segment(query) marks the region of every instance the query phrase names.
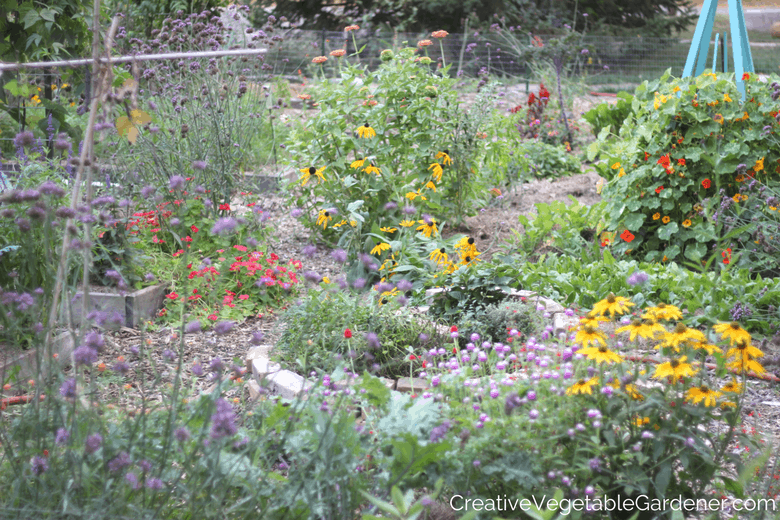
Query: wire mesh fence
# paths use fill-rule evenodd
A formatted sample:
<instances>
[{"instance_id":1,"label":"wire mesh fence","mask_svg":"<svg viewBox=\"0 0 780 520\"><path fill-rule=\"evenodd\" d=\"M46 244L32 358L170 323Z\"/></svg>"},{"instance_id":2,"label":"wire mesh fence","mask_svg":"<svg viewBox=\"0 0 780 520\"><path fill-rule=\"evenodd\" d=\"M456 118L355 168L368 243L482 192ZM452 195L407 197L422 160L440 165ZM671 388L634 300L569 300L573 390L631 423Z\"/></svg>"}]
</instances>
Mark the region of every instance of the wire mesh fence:
<instances>
[{"instance_id":1,"label":"wire mesh fence","mask_svg":"<svg viewBox=\"0 0 780 520\"><path fill-rule=\"evenodd\" d=\"M419 54L429 56L435 62L451 65L450 74L466 79L487 73L508 83L528 84L535 81L536 64L527 62L521 50L531 44L529 35L503 32L452 34L441 40L430 38L429 33L400 33L386 34L363 30L346 32L312 31L293 29L278 31L265 47L250 49L246 28L235 27L225 47L238 54L245 52L252 55L242 57L239 69L249 63L262 62L262 68L248 74L248 81L260 85L267 84L270 77L292 81L303 81L316 76L336 77L345 58L373 70L381 63L381 50L413 46L427 39L432 44L420 47ZM575 57L568 65L568 74L597 90L612 92L630 90L643 81L657 77L670 67L673 75L680 76L690 47L690 41L673 38L585 36L580 39ZM23 65L14 71L5 70L0 77L4 110L0 111L0 153L6 157L14 155L13 137L20 131L37 128L42 138L51 141L53 132L58 130L47 117L46 109L54 103L64 106L79 106L88 94L85 88L87 75L83 65L64 64L56 68L35 68ZM752 43L751 49L756 73L777 72L780 64L780 43ZM156 60L168 61L173 67L182 62L182 57L171 57ZM347 58L332 57L330 53L342 49L346 51ZM324 56L329 59L320 65L312 64L312 58ZM711 65L715 46L711 44L707 64ZM132 63L116 64L129 69ZM131 62L134 56L127 55L124 61ZM141 75L141 89L147 80ZM540 35L542 44L549 36Z\"/></svg>"}]
</instances>

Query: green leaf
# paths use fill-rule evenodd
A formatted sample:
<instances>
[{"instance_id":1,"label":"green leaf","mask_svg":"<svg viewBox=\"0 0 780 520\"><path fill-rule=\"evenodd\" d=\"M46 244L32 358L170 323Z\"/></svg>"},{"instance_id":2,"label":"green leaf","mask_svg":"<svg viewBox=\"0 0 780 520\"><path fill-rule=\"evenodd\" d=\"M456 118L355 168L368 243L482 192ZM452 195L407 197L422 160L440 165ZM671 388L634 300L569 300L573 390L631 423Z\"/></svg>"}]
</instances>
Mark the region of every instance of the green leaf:
<instances>
[{"instance_id":1,"label":"green leaf","mask_svg":"<svg viewBox=\"0 0 780 520\"><path fill-rule=\"evenodd\" d=\"M646 219L646 215L638 213L633 213L625 219L624 223L627 228L632 231L636 231L640 229Z\"/></svg>"},{"instance_id":2,"label":"green leaf","mask_svg":"<svg viewBox=\"0 0 780 520\"><path fill-rule=\"evenodd\" d=\"M701 260L707 252L706 245L698 241L697 243L687 246L685 250L685 257L697 262Z\"/></svg>"},{"instance_id":3,"label":"green leaf","mask_svg":"<svg viewBox=\"0 0 780 520\"><path fill-rule=\"evenodd\" d=\"M658 238L662 240L669 240L671 236L679 230L678 224L675 222L671 222L666 225L661 227L658 232Z\"/></svg>"},{"instance_id":4,"label":"green leaf","mask_svg":"<svg viewBox=\"0 0 780 520\"><path fill-rule=\"evenodd\" d=\"M36 24L40 19L40 17L37 11L31 8L25 15L22 20L24 24L24 28L25 30Z\"/></svg>"},{"instance_id":5,"label":"green leaf","mask_svg":"<svg viewBox=\"0 0 780 520\"><path fill-rule=\"evenodd\" d=\"M671 478L671 462L665 462L660 469L655 478L655 484L657 496L664 496L665 494Z\"/></svg>"}]
</instances>

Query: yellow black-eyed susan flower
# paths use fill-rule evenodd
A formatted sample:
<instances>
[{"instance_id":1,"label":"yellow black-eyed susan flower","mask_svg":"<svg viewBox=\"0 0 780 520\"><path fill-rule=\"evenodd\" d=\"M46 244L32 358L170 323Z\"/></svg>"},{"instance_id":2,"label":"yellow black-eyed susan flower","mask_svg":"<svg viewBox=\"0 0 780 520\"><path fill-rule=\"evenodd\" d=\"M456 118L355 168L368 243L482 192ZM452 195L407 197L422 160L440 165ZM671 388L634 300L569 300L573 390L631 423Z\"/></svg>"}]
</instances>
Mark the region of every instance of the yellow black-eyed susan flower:
<instances>
[{"instance_id":1,"label":"yellow black-eyed susan flower","mask_svg":"<svg viewBox=\"0 0 780 520\"><path fill-rule=\"evenodd\" d=\"M426 218L417 222L421 225L416 228L416 231L422 232L425 237L430 238L438 233L438 230L435 219L431 217Z\"/></svg>"},{"instance_id":2,"label":"yellow black-eyed susan flower","mask_svg":"<svg viewBox=\"0 0 780 520\"><path fill-rule=\"evenodd\" d=\"M333 218L330 212L326 210L320 210L316 223L317 226L321 225L325 230L328 224Z\"/></svg>"},{"instance_id":3,"label":"yellow black-eyed susan flower","mask_svg":"<svg viewBox=\"0 0 780 520\"><path fill-rule=\"evenodd\" d=\"M380 230L384 232L391 233L395 233L398 229L394 227L381 227Z\"/></svg>"},{"instance_id":4,"label":"yellow black-eyed susan flower","mask_svg":"<svg viewBox=\"0 0 780 520\"><path fill-rule=\"evenodd\" d=\"M374 254L381 255L382 252L390 249L391 245L385 242L380 242L374 246L370 252L370 254Z\"/></svg>"},{"instance_id":5,"label":"yellow black-eyed susan flower","mask_svg":"<svg viewBox=\"0 0 780 520\"><path fill-rule=\"evenodd\" d=\"M442 180L441 179L443 174L443 169L441 164L437 162L433 162L429 167L428 170L433 170L432 173L433 178L438 182Z\"/></svg>"},{"instance_id":6,"label":"yellow black-eyed susan flower","mask_svg":"<svg viewBox=\"0 0 780 520\"><path fill-rule=\"evenodd\" d=\"M630 324L617 329L615 333L629 332L629 341L634 341L637 336L641 338L650 339L655 339L655 337L666 332L665 328L653 320L633 319Z\"/></svg>"},{"instance_id":7,"label":"yellow black-eyed susan flower","mask_svg":"<svg viewBox=\"0 0 780 520\"><path fill-rule=\"evenodd\" d=\"M594 328L598 328L600 323L603 322L609 321L609 319L594 312L595 311L590 311L584 316L580 318L580 326L590 326Z\"/></svg>"},{"instance_id":8,"label":"yellow black-eyed susan flower","mask_svg":"<svg viewBox=\"0 0 780 520\"><path fill-rule=\"evenodd\" d=\"M625 384L624 390L628 396L630 396L632 399L641 401L644 400L644 395L639 392L637 387L633 384Z\"/></svg>"},{"instance_id":9,"label":"yellow black-eyed susan flower","mask_svg":"<svg viewBox=\"0 0 780 520\"><path fill-rule=\"evenodd\" d=\"M443 264L447 264L449 260L448 261L448 256L446 252L446 249L442 247L442 248L433 250L429 257L430 260L440 265Z\"/></svg>"},{"instance_id":10,"label":"yellow black-eyed susan flower","mask_svg":"<svg viewBox=\"0 0 780 520\"><path fill-rule=\"evenodd\" d=\"M727 351L726 356L733 359L746 361L749 359L755 359L763 356L763 351L752 345L750 341L741 340L734 346Z\"/></svg>"},{"instance_id":11,"label":"yellow black-eyed susan flower","mask_svg":"<svg viewBox=\"0 0 780 520\"><path fill-rule=\"evenodd\" d=\"M601 315L606 315L608 312L612 317L616 314L624 314L634 303L624 297L616 296L612 292L606 298L596 303L591 311Z\"/></svg>"},{"instance_id":12,"label":"yellow black-eyed susan flower","mask_svg":"<svg viewBox=\"0 0 780 520\"><path fill-rule=\"evenodd\" d=\"M673 358L666 362L660 364L656 366L655 372L652 377L659 378L671 377L676 378L689 377L695 375L697 371L688 363L686 362L687 358L685 355L679 358Z\"/></svg>"},{"instance_id":13,"label":"yellow black-eyed susan flower","mask_svg":"<svg viewBox=\"0 0 780 520\"><path fill-rule=\"evenodd\" d=\"M370 174L374 173L379 176L381 172L379 168L377 167L372 163L370 163L364 170L365 172Z\"/></svg>"},{"instance_id":14,"label":"yellow black-eyed susan flower","mask_svg":"<svg viewBox=\"0 0 780 520\"><path fill-rule=\"evenodd\" d=\"M580 326L577 331L574 342L579 343L583 346L588 346L590 343L595 344L606 345L606 337L605 333L592 326Z\"/></svg>"},{"instance_id":15,"label":"yellow black-eyed susan flower","mask_svg":"<svg viewBox=\"0 0 780 520\"><path fill-rule=\"evenodd\" d=\"M723 395L722 393L716 390L710 388L705 384L703 384L698 387L691 387L686 393L686 400L695 404L705 401L704 402L705 407L714 407L717 403L717 399Z\"/></svg>"},{"instance_id":16,"label":"yellow black-eyed susan flower","mask_svg":"<svg viewBox=\"0 0 780 520\"><path fill-rule=\"evenodd\" d=\"M437 159L441 159L441 164L444 165L451 165L452 161L450 155L449 157L449 152L446 148L445 150L437 153L435 157Z\"/></svg>"},{"instance_id":17,"label":"yellow black-eyed susan flower","mask_svg":"<svg viewBox=\"0 0 780 520\"><path fill-rule=\"evenodd\" d=\"M683 316L681 310L675 306L661 302L657 306L646 308L642 318L646 319L661 320L681 320Z\"/></svg>"},{"instance_id":18,"label":"yellow black-eyed susan flower","mask_svg":"<svg viewBox=\"0 0 780 520\"><path fill-rule=\"evenodd\" d=\"M426 202L427 198L421 194L418 189L418 191L416 192L408 192L405 196L405 198L409 199L410 201L414 201L417 197L422 198L420 199Z\"/></svg>"},{"instance_id":19,"label":"yellow black-eyed susan flower","mask_svg":"<svg viewBox=\"0 0 780 520\"><path fill-rule=\"evenodd\" d=\"M463 257L467 255L475 256L478 254L476 246L476 240L472 237L464 236L455 244L455 248L459 253Z\"/></svg>"},{"instance_id":20,"label":"yellow black-eyed susan flower","mask_svg":"<svg viewBox=\"0 0 780 520\"><path fill-rule=\"evenodd\" d=\"M474 254L468 254L462 255L461 260L456 267L465 266L475 262L479 261L479 253L475 252Z\"/></svg>"},{"instance_id":21,"label":"yellow black-eyed susan flower","mask_svg":"<svg viewBox=\"0 0 780 520\"><path fill-rule=\"evenodd\" d=\"M752 356L749 354L740 359L735 359L734 361L727 363L726 367L731 370L741 373L753 372L758 375L763 374L765 371L764 367Z\"/></svg>"},{"instance_id":22,"label":"yellow black-eyed susan flower","mask_svg":"<svg viewBox=\"0 0 780 520\"><path fill-rule=\"evenodd\" d=\"M734 377L732 380L721 388L720 391L726 393L735 393L740 394L743 392L744 386L743 384L738 382Z\"/></svg>"},{"instance_id":23,"label":"yellow black-eyed susan flower","mask_svg":"<svg viewBox=\"0 0 780 520\"><path fill-rule=\"evenodd\" d=\"M593 377L588 380L580 379L565 391L567 395L572 395L585 394L592 395L593 389L598 383L598 377Z\"/></svg>"},{"instance_id":24,"label":"yellow black-eyed susan flower","mask_svg":"<svg viewBox=\"0 0 780 520\"><path fill-rule=\"evenodd\" d=\"M399 225L403 227L407 227L407 228L415 225L415 221L405 219L400 222L399 221Z\"/></svg>"},{"instance_id":25,"label":"yellow black-eyed susan flower","mask_svg":"<svg viewBox=\"0 0 780 520\"><path fill-rule=\"evenodd\" d=\"M370 126L368 122L361 126L357 128L357 132L359 137L364 138L371 138L377 135L375 130Z\"/></svg>"},{"instance_id":26,"label":"yellow black-eyed susan flower","mask_svg":"<svg viewBox=\"0 0 780 520\"><path fill-rule=\"evenodd\" d=\"M742 328L738 322L734 321L729 323L720 323L713 326L713 330L717 333L721 335L721 339L725 340L729 339L731 346L739 342L746 342L749 344L751 340L751 336L747 331Z\"/></svg>"},{"instance_id":27,"label":"yellow black-eyed susan flower","mask_svg":"<svg viewBox=\"0 0 780 520\"><path fill-rule=\"evenodd\" d=\"M299 170L303 175L301 178L301 185L304 186L308 183L312 176L316 176L319 182L325 181L325 179L322 172L325 170L325 167L318 169L312 166L313 167L303 168Z\"/></svg>"},{"instance_id":28,"label":"yellow black-eyed susan flower","mask_svg":"<svg viewBox=\"0 0 780 520\"><path fill-rule=\"evenodd\" d=\"M707 342L698 342L692 344L693 348L699 350L703 350L707 352L707 355L711 355L714 353L722 353L722 350L718 346L711 344Z\"/></svg>"},{"instance_id":29,"label":"yellow black-eyed susan flower","mask_svg":"<svg viewBox=\"0 0 780 520\"><path fill-rule=\"evenodd\" d=\"M678 322L672 332L665 332L661 338L663 342L660 346L663 347L670 347L678 350L681 343L687 343L690 345L706 342L706 338L701 331L687 327L684 323Z\"/></svg>"},{"instance_id":30,"label":"yellow black-eyed susan flower","mask_svg":"<svg viewBox=\"0 0 780 520\"><path fill-rule=\"evenodd\" d=\"M602 363L618 363L623 360L622 356L612 351L605 345L600 345L596 347L589 347L579 350L579 353L583 354L587 359Z\"/></svg>"},{"instance_id":31,"label":"yellow black-eyed susan flower","mask_svg":"<svg viewBox=\"0 0 780 520\"><path fill-rule=\"evenodd\" d=\"M350 167L354 169L358 169L362 167L365 163L366 159L360 159L353 161L350 165Z\"/></svg>"},{"instance_id":32,"label":"yellow black-eyed susan flower","mask_svg":"<svg viewBox=\"0 0 780 520\"><path fill-rule=\"evenodd\" d=\"M428 181L425 186L426 188L431 189L435 192L437 192L437 190L436 185L432 182L434 181Z\"/></svg>"},{"instance_id":33,"label":"yellow black-eyed susan flower","mask_svg":"<svg viewBox=\"0 0 780 520\"><path fill-rule=\"evenodd\" d=\"M386 291L381 293L379 297L379 305L384 305L390 302L390 300L399 294L399 290L396 286L390 291Z\"/></svg>"}]
</instances>

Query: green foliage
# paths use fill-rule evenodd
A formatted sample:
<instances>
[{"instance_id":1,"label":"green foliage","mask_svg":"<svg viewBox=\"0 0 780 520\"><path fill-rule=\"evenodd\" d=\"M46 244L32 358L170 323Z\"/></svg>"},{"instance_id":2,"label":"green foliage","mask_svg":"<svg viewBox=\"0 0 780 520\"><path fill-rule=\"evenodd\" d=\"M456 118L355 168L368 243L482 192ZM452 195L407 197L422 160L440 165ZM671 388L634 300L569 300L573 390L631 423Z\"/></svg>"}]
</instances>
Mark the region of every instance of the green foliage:
<instances>
[{"instance_id":1,"label":"green foliage","mask_svg":"<svg viewBox=\"0 0 780 520\"><path fill-rule=\"evenodd\" d=\"M528 303L514 299L507 299L499 303L489 305L471 312L463 313L457 323L458 329L477 333L485 340L496 342L507 341L509 331L513 329L518 331L522 337L531 337L543 331L543 321L535 309ZM468 336L459 337L460 342L464 344L470 340Z\"/></svg>"},{"instance_id":2,"label":"green foliage","mask_svg":"<svg viewBox=\"0 0 780 520\"><path fill-rule=\"evenodd\" d=\"M549 144L542 141L524 141L520 144L519 149L516 153L522 154L527 160L530 166L530 173L537 178L541 178L556 179L562 177L574 175L582 173L581 164L579 160L569 152L566 151L565 146L561 144L557 145Z\"/></svg>"},{"instance_id":3,"label":"green foliage","mask_svg":"<svg viewBox=\"0 0 780 520\"><path fill-rule=\"evenodd\" d=\"M193 178L195 183L211 193L212 205L208 208L216 217L220 205L230 203L238 180L237 166L249 167L248 158L252 156L252 147L261 138L275 149L271 117L273 98L264 96L261 87L250 82L246 74L253 69L260 70L262 63L257 60L249 66L239 59L205 59L193 58L173 67L150 63L141 73L143 78L140 85L144 92L137 108L124 103L113 116L120 136L119 152L124 159L117 167L117 176L124 176L126 184L165 185L174 174ZM211 22L187 24L182 16L165 20L162 30L170 33L177 43L163 43L158 39L149 44L136 40L134 50L140 52L206 50L211 48L209 41L226 41L226 29ZM134 85L133 80L125 76L131 92Z\"/></svg>"},{"instance_id":4,"label":"green foliage","mask_svg":"<svg viewBox=\"0 0 780 520\"><path fill-rule=\"evenodd\" d=\"M389 303L384 305L363 295L346 293L338 290L336 285L323 283L324 290L312 290L307 298L298 305L291 306L285 314L284 320L287 325L276 345L282 361L289 365L310 369L315 366L329 372L345 360L355 372L372 371L379 367L378 375L389 377L408 377L410 369L408 357L410 347L419 343L420 334L426 334L430 348L441 346L444 340L437 332L432 323L404 312L399 312L396 304ZM366 334L376 334L382 346L377 347L367 340ZM345 338L345 329L350 329L352 338ZM305 328L299 327L301 323L311 324Z\"/></svg>"},{"instance_id":5,"label":"green foliage","mask_svg":"<svg viewBox=\"0 0 780 520\"><path fill-rule=\"evenodd\" d=\"M536 214L531 216L519 215L518 219L522 227L522 232L512 229L514 237L504 245L510 250L519 250L527 256L549 253L568 255L578 258L585 256L592 259L600 258L599 243L599 236L604 227L604 203L602 202L589 206L582 205L572 196L568 205L561 201L535 204Z\"/></svg>"},{"instance_id":6,"label":"green foliage","mask_svg":"<svg viewBox=\"0 0 780 520\"><path fill-rule=\"evenodd\" d=\"M486 307L502 302L505 298L508 291L516 285L517 269L510 264L498 261L493 263L477 263L466 268L461 268L446 276L435 278L433 282L445 290L436 295L430 306L429 312L434 316L443 318L450 322L456 322L460 315L482 313Z\"/></svg>"},{"instance_id":7,"label":"green foliage","mask_svg":"<svg viewBox=\"0 0 780 520\"><path fill-rule=\"evenodd\" d=\"M185 16L191 14L199 14L204 11L218 13L218 9L227 7L228 3L226 0L143 0L139 1L131 0L107 0L104 4L109 13L113 15L119 13L124 14L125 26L127 38L150 38L155 29L160 30L165 18L181 11Z\"/></svg>"},{"instance_id":8,"label":"green foliage","mask_svg":"<svg viewBox=\"0 0 780 520\"><path fill-rule=\"evenodd\" d=\"M37 2L30 0L3 0L0 4L0 45L0 60L14 62L53 60L64 57L79 57L87 49L91 39L88 23L91 23L91 2L84 0L50 0L46 2Z\"/></svg>"},{"instance_id":9,"label":"green foliage","mask_svg":"<svg viewBox=\"0 0 780 520\"><path fill-rule=\"evenodd\" d=\"M686 259L698 263L706 260L715 246L717 257L727 248L722 243L745 230L727 228L719 216L722 196L739 199L740 183L751 177L768 186L777 186L780 142L771 130L780 124L774 117L776 105L771 98L775 89L752 75L746 82L747 98L742 104L732 75L705 74L695 78L671 79L668 72L659 80L645 83L638 88L632 106L634 116L621 128L618 140L609 140L605 130L601 132L599 142L606 161L598 166L599 174L610 180L601 194L608 200L607 212L609 227L625 237L615 243L614 251L620 255L629 252L647 261Z\"/></svg>"},{"instance_id":10,"label":"green foliage","mask_svg":"<svg viewBox=\"0 0 780 520\"><path fill-rule=\"evenodd\" d=\"M304 210L303 223L324 238L353 252L364 250L369 234L377 234L381 228L397 226L402 219L413 220L426 212L441 218L460 220L474 210L476 203L487 199L482 169L487 146L486 134L478 131L488 123L487 117L475 115L485 110L480 105L474 115L466 116L459 108L453 79L433 73L429 57L414 60L414 49L401 49L396 55L385 50L387 59L375 73L353 66L343 68L340 60L340 81L319 85L314 96L318 104L316 116L291 131L287 148L301 174L299 181L289 186L289 203ZM402 213L402 207L410 204L413 213Z\"/></svg>"},{"instance_id":11,"label":"green foliage","mask_svg":"<svg viewBox=\"0 0 780 520\"><path fill-rule=\"evenodd\" d=\"M633 95L622 91L617 94L617 101L615 104L607 103L600 104L583 114L583 118L590 124L593 135L598 137L602 130L607 128L610 134L617 135L621 127L632 112Z\"/></svg>"}]
</instances>

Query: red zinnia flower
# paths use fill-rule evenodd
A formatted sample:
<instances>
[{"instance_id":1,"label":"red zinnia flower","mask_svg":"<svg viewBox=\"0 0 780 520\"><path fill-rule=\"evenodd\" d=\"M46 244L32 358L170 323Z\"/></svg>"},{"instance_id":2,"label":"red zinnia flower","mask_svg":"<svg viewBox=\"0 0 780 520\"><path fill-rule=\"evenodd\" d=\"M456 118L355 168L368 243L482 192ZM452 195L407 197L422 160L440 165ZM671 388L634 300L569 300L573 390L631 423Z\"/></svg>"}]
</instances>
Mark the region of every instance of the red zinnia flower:
<instances>
[{"instance_id":1,"label":"red zinnia flower","mask_svg":"<svg viewBox=\"0 0 780 520\"><path fill-rule=\"evenodd\" d=\"M658 187L655 191L658 195L664 188L665 187L661 185L661 186Z\"/></svg>"},{"instance_id":2,"label":"red zinnia flower","mask_svg":"<svg viewBox=\"0 0 780 520\"><path fill-rule=\"evenodd\" d=\"M708 189L711 187L711 183L710 179L704 179L702 182L702 186L706 189Z\"/></svg>"},{"instance_id":3,"label":"red zinnia flower","mask_svg":"<svg viewBox=\"0 0 780 520\"><path fill-rule=\"evenodd\" d=\"M410 361L413 361L417 359L415 355L410 355L409 358Z\"/></svg>"},{"instance_id":4,"label":"red zinnia flower","mask_svg":"<svg viewBox=\"0 0 780 520\"><path fill-rule=\"evenodd\" d=\"M194 225L191 226L191 230L193 233L197 233L199 232L199 228L198 228Z\"/></svg>"},{"instance_id":5,"label":"red zinnia flower","mask_svg":"<svg viewBox=\"0 0 780 520\"><path fill-rule=\"evenodd\" d=\"M626 229L620 236L624 241L629 242L633 241L635 237L630 231Z\"/></svg>"},{"instance_id":6,"label":"red zinnia flower","mask_svg":"<svg viewBox=\"0 0 780 520\"><path fill-rule=\"evenodd\" d=\"M348 339L352 337L352 331L348 328L344 330L344 337Z\"/></svg>"},{"instance_id":7,"label":"red zinnia flower","mask_svg":"<svg viewBox=\"0 0 780 520\"><path fill-rule=\"evenodd\" d=\"M221 210L230 211L231 209L229 204L225 203L226 204L220 204L218 209Z\"/></svg>"},{"instance_id":8,"label":"red zinnia flower","mask_svg":"<svg viewBox=\"0 0 780 520\"><path fill-rule=\"evenodd\" d=\"M451 328L451 332L457 332L458 330L457 326L454 326L454 324Z\"/></svg>"},{"instance_id":9,"label":"red zinnia flower","mask_svg":"<svg viewBox=\"0 0 780 520\"><path fill-rule=\"evenodd\" d=\"M172 293L167 294L166 297L172 300L173 300L177 299L179 295L175 292L170 292Z\"/></svg>"}]
</instances>

